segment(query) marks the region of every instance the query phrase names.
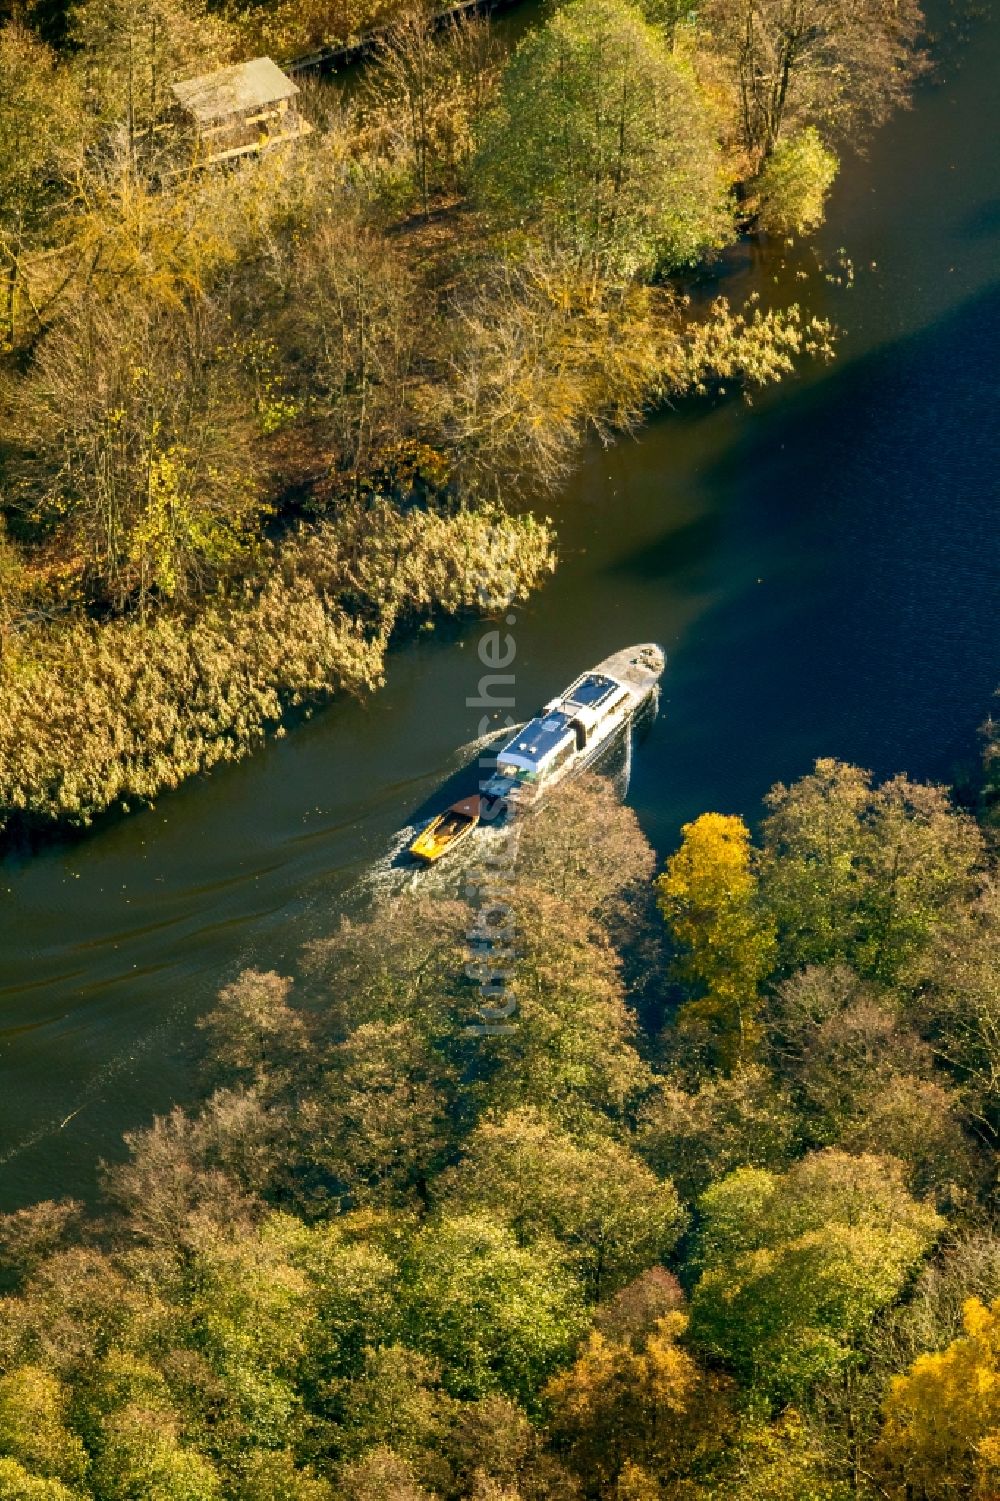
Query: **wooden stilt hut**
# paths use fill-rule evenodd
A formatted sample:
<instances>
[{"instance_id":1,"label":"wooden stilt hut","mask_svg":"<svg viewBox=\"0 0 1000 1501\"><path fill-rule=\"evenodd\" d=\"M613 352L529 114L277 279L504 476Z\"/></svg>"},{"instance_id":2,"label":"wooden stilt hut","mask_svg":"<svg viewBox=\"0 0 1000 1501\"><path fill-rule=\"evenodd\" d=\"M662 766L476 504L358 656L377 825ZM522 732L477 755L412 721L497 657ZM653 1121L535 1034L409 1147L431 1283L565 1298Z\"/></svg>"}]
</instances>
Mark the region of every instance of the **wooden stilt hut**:
<instances>
[{"instance_id":1,"label":"wooden stilt hut","mask_svg":"<svg viewBox=\"0 0 1000 1501\"><path fill-rule=\"evenodd\" d=\"M300 115L298 107L299 89L270 58L262 57L173 84L173 93L182 112L193 123L203 161L219 162L258 152L280 143L294 140L308 133L312 128Z\"/></svg>"}]
</instances>

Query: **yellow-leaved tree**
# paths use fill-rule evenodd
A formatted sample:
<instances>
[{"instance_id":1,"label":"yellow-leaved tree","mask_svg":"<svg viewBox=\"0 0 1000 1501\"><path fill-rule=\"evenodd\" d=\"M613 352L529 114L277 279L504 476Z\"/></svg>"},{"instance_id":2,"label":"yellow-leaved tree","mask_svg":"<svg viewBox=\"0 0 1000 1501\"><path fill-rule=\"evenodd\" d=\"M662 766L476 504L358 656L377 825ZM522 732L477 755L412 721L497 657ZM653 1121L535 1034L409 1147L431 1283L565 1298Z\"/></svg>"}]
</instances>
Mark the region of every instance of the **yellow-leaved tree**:
<instances>
[{"instance_id":1,"label":"yellow-leaved tree","mask_svg":"<svg viewBox=\"0 0 1000 1501\"><path fill-rule=\"evenodd\" d=\"M906 1374L894 1378L885 1405L885 1422L877 1452L885 1468L888 1494L925 1501L944 1501L948 1497L967 1496L976 1501L992 1501L1000 1492L1000 1298L988 1306L973 1297L964 1304L964 1333L943 1350L920 1355Z\"/></svg>"},{"instance_id":2,"label":"yellow-leaved tree","mask_svg":"<svg viewBox=\"0 0 1000 1501\"><path fill-rule=\"evenodd\" d=\"M734 1428L728 1381L703 1369L681 1343L687 1324L686 1314L677 1307L636 1327L634 1319L616 1317L619 1308L629 1313L627 1302L648 1302L650 1314L655 1312L656 1280L668 1275L656 1268L625 1290L625 1303L604 1305L610 1321L590 1334L574 1363L551 1381L546 1389L551 1436L559 1456L586 1486L586 1493L638 1501L676 1494L706 1467L710 1468Z\"/></svg>"},{"instance_id":3,"label":"yellow-leaved tree","mask_svg":"<svg viewBox=\"0 0 1000 1501\"><path fill-rule=\"evenodd\" d=\"M719 1062L728 1071L749 1055L757 1038L756 1014L759 986L771 967L775 949L774 926L759 906L757 877L753 867L749 830L741 817L707 813L682 828L682 843L657 881L659 906L681 950L676 969L683 983L699 994L680 1009L679 1026L693 1033L708 1032Z\"/></svg>"}]
</instances>

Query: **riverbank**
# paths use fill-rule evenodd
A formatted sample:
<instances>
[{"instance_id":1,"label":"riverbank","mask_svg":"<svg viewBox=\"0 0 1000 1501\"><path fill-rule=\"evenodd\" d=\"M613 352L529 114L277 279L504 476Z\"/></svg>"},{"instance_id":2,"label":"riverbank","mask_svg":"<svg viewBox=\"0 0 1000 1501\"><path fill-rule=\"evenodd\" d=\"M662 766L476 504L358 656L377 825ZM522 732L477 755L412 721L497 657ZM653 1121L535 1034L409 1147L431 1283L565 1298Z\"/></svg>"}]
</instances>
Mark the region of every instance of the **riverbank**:
<instances>
[{"instance_id":1,"label":"riverbank","mask_svg":"<svg viewBox=\"0 0 1000 1501\"><path fill-rule=\"evenodd\" d=\"M188 776L243 756L296 705L377 685L387 640L415 611L382 588L377 533L413 528L456 562L440 597L410 575L423 612L502 598L493 569L523 539L524 557L499 566L516 601L551 567L551 537L545 526L495 510L562 483L590 434L608 443L670 398L730 382L760 387L789 373L803 353L829 358L831 327L793 304L736 311L722 299L694 310L676 288L618 263L631 242L603 245L626 209L609 187L608 226L588 250L512 233L482 184L500 181L476 142L495 129L508 70L484 26L439 27L429 20L392 35L348 114L331 113L301 152L273 155L230 176L193 176L167 190L132 165L107 181L84 219L53 220L72 233L37 285L29 278L10 305L14 340L6 385L11 416L1 459L8 530L1 537L3 663L0 667L0 831L8 837L87 824L106 811L147 803ZM707 110L692 74L696 33L665 44L627 8L602 16L640 43L649 75L685 91L685 110ZM685 241L686 249L658 248L659 270L707 253L735 226L721 196L717 205L657 231ZM332 589L299 579L303 554L336 574L340 533L352 533L356 575ZM706 136L685 151L708 153L696 168L721 190L734 178L739 153ZM418 55L432 69L419 94L436 123L397 135L416 96L411 66ZM567 36L586 84L590 43ZM430 543L419 547L419 570L435 573ZM664 164L661 188L689 169Z\"/></svg>"},{"instance_id":2,"label":"riverbank","mask_svg":"<svg viewBox=\"0 0 1000 1501\"><path fill-rule=\"evenodd\" d=\"M917 1472L926 1501L974 1501L993 1478L989 1409L969 1404L954 1367L996 1375L996 1351L984 1337L1000 1314L1000 1241L990 1221L1000 1094L988 1063L1000 928L994 880L979 831L941 789L895 777L879 787L860 769L827 759L790 786L773 787L757 841L740 818L709 812L687 824L650 897L655 854L607 781L587 777L524 823L509 900L517 925L517 1011L503 1033L464 1026L478 999L464 962L474 909L432 879L333 926L278 971L244 970L202 1018L206 1098L128 1135L126 1160L104 1171L100 1219L65 1199L1 1216L0 1479L12 1494L55 1501L131 1501L137 1494L223 1501L483 1501L491 1495L548 1501L731 1497L738 1501L805 1493L822 1501L907 1501ZM657 1000L644 1031L634 1008L641 985Z\"/></svg>"},{"instance_id":3,"label":"riverbank","mask_svg":"<svg viewBox=\"0 0 1000 1501\"><path fill-rule=\"evenodd\" d=\"M487 508L444 515L419 509L403 515L387 501L341 507L336 520L303 531L277 549L262 572L265 581L240 598L184 621L80 623L18 635L8 646L0 666L0 756L5 794L0 838L9 843L63 827L83 827L107 809L150 803L188 777L243 758L270 733L279 732L289 711L312 708L337 693L369 693L383 682L384 658L393 637L438 614L509 608L522 600L555 565L551 531L529 517L517 519Z\"/></svg>"},{"instance_id":4,"label":"riverbank","mask_svg":"<svg viewBox=\"0 0 1000 1501\"><path fill-rule=\"evenodd\" d=\"M365 500L352 500L350 491L367 491L373 479L357 470L326 521L295 526L288 539L261 547L249 575L217 599L183 613L155 611L150 619L93 619L64 604L48 622L35 577L24 576L25 614L9 621L0 662L0 849L58 831L84 827L108 810L126 812L220 763L239 760L281 725L289 711L324 703L337 693L368 693L383 683L385 653L401 633L443 614L506 609L523 601L556 566L552 525L481 500L472 508L450 501L403 507L375 489ZM735 314L720 300L703 323L651 322L648 303L637 319L626 313L629 344L637 362L613 392L617 428L631 427L652 389L660 396L730 379L760 386L791 372L800 352L830 354L830 326L798 312ZM580 412L562 410L563 434L554 444L526 411L516 416L503 441L518 471L541 436L537 460L565 469L584 432L584 411L601 426L599 414L587 406L589 385L604 373L578 369ZM665 340L651 367L633 341L650 333ZM495 456L475 477L505 478ZM514 494L524 474L505 475Z\"/></svg>"},{"instance_id":5,"label":"riverbank","mask_svg":"<svg viewBox=\"0 0 1000 1501\"><path fill-rule=\"evenodd\" d=\"M627 640L658 639L669 652L662 713L634 753L629 801L662 858L676 845L678 827L710 807L759 819L761 795L776 777L789 783L830 752L885 777L902 767L916 780L970 781L996 680L994 469L990 396L998 317L992 147L980 124L995 107L996 32L992 25L943 53L940 74L839 179L827 224L812 243L744 242L717 269L732 302L800 300L842 329L835 363L805 362L794 379L762 389L750 407L733 393L686 400L646 424L638 440L590 447L547 508L559 536L560 567L517 613L516 701L526 717L585 666ZM484 627L473 618L445 617L436 630L405 638L386 660L386 686L364 700L344 695L289 734L81 840L4 863L0 923L3 978L0 1202L7 1208L60 1194L93 1197L97 1159L116 1160L122 1133L198 1094L194 1025L222 982L247 965L283 970L303 943L329 929L331 912L351 911L408 824L433 808L442 780L466 764L482 710L464 708L481 675L475 647ZM833 279L844 246L855 264L853 283Z\"/></svg>"}]
</instances>

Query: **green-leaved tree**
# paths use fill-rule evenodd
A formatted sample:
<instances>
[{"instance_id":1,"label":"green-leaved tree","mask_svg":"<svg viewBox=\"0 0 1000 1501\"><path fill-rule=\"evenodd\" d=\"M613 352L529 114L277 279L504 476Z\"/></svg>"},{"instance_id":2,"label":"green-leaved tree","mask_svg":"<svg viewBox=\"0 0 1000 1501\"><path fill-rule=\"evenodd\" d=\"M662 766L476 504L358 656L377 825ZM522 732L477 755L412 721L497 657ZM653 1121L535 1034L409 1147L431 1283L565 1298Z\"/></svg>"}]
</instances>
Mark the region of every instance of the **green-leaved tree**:
<instances>
[{"instance_id":1,"label":"green-leaved tree","mask_svg":"<svg viewBox=\"0 0 1000 1501\"><path fill-rule=\"evenodd\" d=\"M500 226L525 226L544 237L551 247L569 253L595 278L629 278L691 263L719 241L727 224L726 197L712 118L690 70L672 57L666 39L625 0L571 0L521 43L501 82L499 105L484 124L476 168L479 193Z\"/></svg>"},{"instance_id":2,"label":"green-leaved tree","mask_svg":"<svg viewBox=\"0 0 1000 1501\"><path fill-rule=\"evenodd\" d=\"M799 1398L816 1380L837 1378L854 1360L854 1346L876 1313L897 1298L944 1224L931 1206L915 1201L904 1187L900 1165L888 1158L851 1156L832 1150L810 1154L783 1175L743 1168L714 1183L699 1200L702 1222L696 1260L703 1270L692 1296L692 1337L699 1348L725 1361L750 1388L778 1401Z\"/></svg>"}]
</instances>

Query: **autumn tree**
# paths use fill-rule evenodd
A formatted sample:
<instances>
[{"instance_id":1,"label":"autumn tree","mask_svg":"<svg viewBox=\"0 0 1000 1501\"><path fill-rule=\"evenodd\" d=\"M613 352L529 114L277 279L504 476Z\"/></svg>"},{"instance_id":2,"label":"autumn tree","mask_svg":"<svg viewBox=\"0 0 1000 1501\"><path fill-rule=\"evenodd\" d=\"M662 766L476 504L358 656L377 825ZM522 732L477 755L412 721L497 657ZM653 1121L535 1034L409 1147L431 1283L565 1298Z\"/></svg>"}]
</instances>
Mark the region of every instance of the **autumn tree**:
<instances>
[{"instance_id":1,"label":"autumn tree","mask_svg":"<svg viewBox=\"0 0 1000 1501\"><path fill-rule=\"evenodd\" d=\"M157 600L188 600L206 592L238 564L246 566L262 510L261 476L255 460L253 415L241 385L240 369L222 316L205 306L168 311L144 299L127 297L122 301L81 300L71 304L42 340L31 375L18 390L14 432L19 444L9 465L4 500L20 509L38 529L59 527L75 552L93 599L119 613L132 605L144 610Z\"/></svg>"},{"instance_id":2,"label":"autumn tree","mask_svg":"<svg viewBox=\"0 0 1000 1501\"><path fill-rule=\"evenodd\" d=\"M431 114L439 69L439 56L432 13L429 6L416 4L397 19L383 44L379 61L381 77L376 73L376 89L380 85L391 96L400 114L407 122L410 149L413 155L421 203L424 213L428 212L430 195L430 159L432 148Z\"/></svg>"},{"instance_id":3,"label":"autumn tree","mask_svg":"<svg viewBox=\"0 0 1000 1501\"><path fill-rule=\"evenodd\" d=\"M273 1501L277 1495L284 1501L334 1501L333 1487L311 1467L297 1464L295 1454L288 1450L268 1450L254 1450L244 1459L232 1484L233 1501Z\"/></svg>"},{"instance_id":4,"label":"autumn tree","mask_svg":"<svg viewBox=\"0 0 1000 1501\"><path fill-rule=\"evenodd\" d=\"M363 1211L356 1215L346 1214L310 1225L288 1213L271 1215L266 1225L266 1239L274 1257L306 1279L299 1283L301 1314L310 1314L307 1347L300 1351L302 1378L309 1390L334 1401L333 1412L343 1421L344 1405L334 1400L365 1367L369 1350L401 1344L404 1332L399 1256L406 1243L406 1225L389 1216Z\"/></svg>"},{"instance_id":5,"label":"autumn tree","mask_svg":"<svg viewBox=\"0 0 1000 1501\"><path fill-rule=\"evenodd\" d=\"M555 1458L543 1432L515 1402L498 1394L456 1405L444 1446L456 1493L498 1501L507 1496L528 1501L576 1501L578 1490L575 1479Z\"/></svg>"},{"instance_id":6,"label":"autumn tree","mask_svg":"<svg viewBox=\"0 0 1000 1501\"><path fill-rule=\"evenodd\" d=\"M350 1455L360 1455L377 1448L388 1448L413 1464L418 1473L426 1466L427 1452L443 1445L457 1403L442 1389L438 1367L428 1358L400 1344L367 1349L360 1372L352 1382L343 1404L344 1447Z\"/></svg>"},{"instance_id":7,"label":"autumn tree","mask_svg":"<svg viewBox=\"0 0 1000 1501\"><path fill-rule=\"evenodd\" d=\"M909 959L923 949L955 901L972 896L983 854L983 839L973 819L955 808L945 788L916 784L900 775L881 785L872 796L865 864L867 886L859 966L883 981L892 979Z\"/></svg>"},{"instance_id":8,"label":"autumn tree","mask_svg":"<svg viewBox=\"0 0 1000 1501\"><path fill-rule=\"evenodd\" d=\"M596 774L575 778L566 798L542 804L523 828L518 846L518 870L533 886L569 903L577 910L599 912L616 896L626 893L630 896L654 874L654 855L633 810L621 801L610 778Z\"/></svg>"},{"instance_id":9,"label":"autumn tree","mask_svg":"<svg viewBox=\"0 0 1000 1501\"><path fill-rule=\"evenodd\" d=\"M182 1247L198 1241L206 1227L251 1226L262 1214L261 1193L267 1188L278 1161L277 1143L287 1132L287 1123L277 1111L267 1109L252 1092L220 1090L193 1116L176 1107L169 1115L155 1118L152 1127L125 1135L129 1159L106 1170L106 1188L121 1217L122 1227L142 1242L163 1247Z\"/></svg>"},{"instance_id":10,"label":"autumn tree","mask_svg":"<svg viewBox=\"0 0 1000 1501\"><path fill-rule=\"evenodd\" d=\"M24 1276L54 1252L61 1249L79 1233L83 1206L78 1200L64 1199L59 1201L45 1200L0 1216L0 1266L18 1276Z\"/></svg>"},{"instance_id":11,"label":"autumn tree","mask_svg":"<svg viewBox=\"0 0 1000 1501\"><path fill-rule=\"evenodd\" d=\"M219 15L212 15L200 0L181 4L177 0L85 0L72 11L71 37L79 52L78 67L85 98L93 114L108 126L122 129L128 160L133 169L138 164L140 151L147 166L155 153L156 129L172 102L170 86L177 79L207 72L229 60L233 37Z\"/></svg>"},{"instance_id":12,"label":"autumn tree","mask_svg":"<svg viewBox=\"0 0 1000 1501\"><path fill-rule=\"evenodd\" d=\"M0 112L0 296L0 351L14 346L17 339L25 255L46 246L85 137L77 93L69 69L58 64L54 53L31 31L14 21L0 27L0 98L8 102Z\"/></svg>"},{"instance_id":13,"label":"autumn tree","mask_svg":"<svg viewBox=\"0 0 1000 1501\"><path fill-rule=\"evenodd\" d=\"M964 1334L964 1309L971 1298L988 1305L1000 1297L1000 1235L989 1226L955 1237L943 1246L941 1252L924 1267L908 1299L886 1323L883 1330L885 1350L880 1356L880 1368L897 1373L912 1365L919 1355L928 1351L942 1350Z\"/></svg>"},{"instance_id":14,"label":"autumn tree","mask_svg":"<svg viewBox=\"0 0 1000 1501\"><path fill-rule=\"evenodd\" d=\"M692 1481L702 1466L721 1450L732 1422L726 1381L707 1373L681 1344L688 1317L678 1308L616 1337L613 1328L592 1332L574 1364L550 1382L546 1391L555 1446L581 1480L586 1495L622 1495L619 1477L640 1469L657 1487Z\"/></svg>"},{"instance_id":15,"label":"autumn tree","mask_svg":"<svg viewBox=\"0 0 1000 1501\"><path fill-rule=\"evenodd\" d=\"M763 824L765 889L769 906L777 919L787 969L853 956L863 881L864 820L870 792L870 778L863 770L830 760L820 760L813 773L788 787L778 783L766 797L770 814Z\"/></svg>"},{"instance_id":16,"label":"autumn tree","mask_svg":"<svg viewBox=\"0 0 1000 1501\"><path fill-rule=\"evenodd\" d=\"M286 279L287 295L276 318L269 299L261 314L276 329L282 348L293 352L287 368L289 383L299 402L308 408L338 470L360 477L392 445L411 435L416 424L415 395L411 397L417 354L425 328L425 306L405 260L383 235L364 222L353 205L341 201L338 210L284 252L278 250L279 274Z\"/></svg>"},{"instance_id":17,"label":"autumn tree","mask_svg":"<svg viewBox=\"0 0 1000 1501\"><path fill-rule=\"evenodd\" d=\"M761 865L762 896L777 924L780 962L786 970L842 958L860 973L887 984L923 950L958 898L972 895L983 846L975 821L954 808L945 789L896 777L875 788L868 772L828 759L820 759L813 772L789 787L779 784L768 794Z\"/></svg>"},{"instance_id":18,"label":"autumn tree","mask_svg":"<svg viewBox=\"0 0 1000 1501\"><path fill-rule=\"evenodd\" d=\"M679 340L672 322L657 317L647 287L595 283L569 247L532 241L518 257L484 269L483 279L456 299L447 343L448 385L439 420L455 453L457 476L468 489L519 493L530 475L532 485L551 489L567 472L584 434L591 432L608 442L615 432L634 430L651 396L664 388L672 361L677 365Z\"/></svg>"},{"instance_id":19,"label":"autumn tree","mask_svg":"<svg viewBox=\"0 0 1000 1501\"><path fill-rule=\"evenodd\" d=\"M212 1465L195 1450L185 1445L179 1433L176 1416L168 1412L158 1412L139 1407L125 1407L108 1418L101 1447L95 1459L93 1476L100 1493L111 1501L126 1501L137 1494L156 1495L166 1501L220 1501L222 1494L220 1478Z\"/></svg>"},{"instance_id":20,"label":"autumn tree","mask_svg":"<svg viewBox=\"0 0 1000 1501\"><path fill-rule=\"evenodd\" d=\"M403 1312L410 1342L441 1364L446 1388L459 1397L480 1397L495 1391L530 1401L553 1368L566 1358L585 1325L580 1285L551 1248L520 1246L514 1234L489 1214L480 1213L433 1219L418 1235L404 1267Z\"/></svg>"},{"instance_id":21,"label":"autumn tree","mask_svg":"<svg viewBox=\"0 0 1000 1501\"><path fill-rule=\"evenodd\" d=\"M35 1269L18 1298L6 1300L5 1310L10 1316L3 1325L2 1361L5 1373L26 1365L38 1366L62 1380L75 1380L84 1361L101 1359L113 1348L133 1352L148 1337L151 1316L154 1321L164 1306L148 1285L140 1286L132 1269L122 1266L113 1255L78 1244L48 1258Z\"/></svg>"},{"instance_id":22,"label":"autumn tree","mask_svg":"<svg viewBox=\"0 0 1000 1501\"><path fill-rule=\"evenodd\" d=\"M882 1157L856 1157L831 1150L810 1155L781 1175L743 1168L713 1184L700 1199L701 1228L695 1262L703 1269L692 1295L692 1337L698 1346L727 1362L752 1387L778 1400L801 1396L814 1382L841 1374L855 1358L853 1347L876 1313L894 1301L944 1225L932 1208L907 1194L899 1165Z\"/></svg>"},{"instance_id":23,"label":"autumn tree","mask_svg":"<svg viewBox=\"0 0 1000 1501\"><path fill-rule=\"evenodd\" d=\"M626 1120L649 1084L649 1069L637 1050L637 1022L627 1002L620 961L586 915L526 883L512 893L512 917L518 938L511 979L515 1008L513 1030L503 1036L473 1038L479 1076L471 1091L482 1109L502 1113L525 1105L539 1108L566 1129L579 1130L607 1118Z\"/></svg>"},{"instance_id":24,"label":"autumn tree","mask_svg":"<svg viewBox=\"0 0 1000 1501\"><path fill-rule=\"evenodd\" d=\"M341 1468L338 1478L338 1494L345 1501L431 1501L429 1494L419 1483L409 1462L386 1446L379 1446L360 1458L348 1462Z\"/></svg>"},{"instance_id":25,"label":"autumn tree","mask_svg":"<svg viewBox=\"0 0 1000 1501\"><path fill-rule=\"evenodd\" d=\"M18 1461L33 1474L72 1486L82 1481L87 1470L87 1455L79 1438L70 1427L70 1393L57 1377L37 1366L21 1366L0 1378L0 1453Z\"/></svg>"},{"instance_id":26,"label":"autumn tree","mask_svg":"<svg viewBox=\"0 0 1000 1501\"><path fill-rule=\"evenodd\" d=\"M815 125L825 133L849 139L882 121L909 98L910 86L924 65L918 42L924 20L917 0L862 0L846 5L837 0L705 0L699 15L732 72L743 142L754 163L768 159L787 130Z\"/></svg>"},{"instance_id":27,"label":"autumn tree","mask_svg":"<svg viewBox=\"0 0 1000 1501\"><path fill-rule=\"evenodd\" d=\"M264 1072L292 1061L306 1049L308 1035L305 1019L287 1003L294 982L273 972L245 970L232 983L221 990L213 1007L197 1024L205 1034L210 1049L209 1066L213 1072L234 1075L251 1081Z\"/></svg>"},{"instance_id":28,"label":"autumn tree","mask_svg":"<svg viewBox=\"0 0 1000 1501\"><path fill-rule=\"evenodd\" d=\"M757 202L757 223L762 230L779 234L805 234L823 222L826 196L836 176L839 165L836 155L826 147L815 127L809 126L777 143L751 189Z\"/></svg>"},{"instance_id":29,"label":"autumn tree","mask_svg":"<svg viewBox=\"0 0 1000 1501\"><path fill-rule=\"evenodd\" d=\"M522 40L502 79L498 106L485 123L476 166L477 189L500 225L530 224L552 247L564 249L592 278L626 278L692 262L721 239L727 219L720 163L711 119L692 75L672 58L663 37L624 0L573 0Z\"/></svg>"},{"instance_id":30,"label":"autumn tree","mask_svg":"<svg viewBox=\"0 0 1000 1501\"><path fill-rule=\"evenodd\" d=\"M363 139L372 133L392 161L409 164L420 207L426 215L434 192L446 187L454 190L472 151L475 116L484 108L494 88L498 69L498 57L488 23L476 17L457 17L443 28L427 0L408 0L379 40L373 67L362 88Z\"/></svg>"},{"instance_id":31,"label":"autumn tree","mask_svg":"<svg viewBox=\"0 0 1000 1501\"><path fill-rule=\"evenodd\" d=\"M429 897L415 890L401 894L396 901L376 903L363 920L343 918L331 936L310 943L303 954L304 966L312 982L321 988L325 1003L317 1027L318 1040L337 1046L357 1028L372 1022L393 1023L412 1019L428 1037L452 1031L452 1008L464 990L465 934L471 914L464 902Z\"/></svg>"},{"instance_id":32,"label":"autumn tree","mask_svg":"<svg viewBox=\"0 0 1000 1501\"><path fill-rule=\"evenodd\" d=\"M713 1477L714 1494L726 1495L727 1501L823 1501L847 1501L858 1492L845 1477L844 1468L824 1446L825 1432L810 1413L789 1406L774 1422L761 1421L759 1410L750 1412L734 1436Z\"/></svg>"},{"instance_id":33,"label":"autumn tree","mask_svg":"<svg viewBox=\"0 0 1000 1501\"><path fill-rule=\"evenodd\" d=\"M0 1493L5 1497L5 1501L78 1501L79 1492L68 1488L59 1480L31 1474L19 1461L10 1457L0 1457Z\"/></svg>"},{"instance_id":34,"label":"autumn tree","mask_svg":"<svg viewBox=\"0 0 1000 1501\"><path fill-rule=\"evenodd\" d=\"M774 955L774 934L758 900L756 875L752 865L749 832L741 818L706 813L682 829L682 843L657 881L660 908L680 949L677 974L695 995L682 1009L677 1025L694 1029L707 1026L724 1068L730 1069L749 1056L759 1036L755 1020L760 983L768 973Z\"/></svg>"},{"instance_id":35,"label":"autumn tree","mask_svg":"<svg viewBox=\"0 0 1000 1501\"><path fill-rule=\"evenodd\" d=\"M919 1197L934 1195L942 1211L970 1209L975 1205L975 1196L987 1180L965 1127L960 1096L937 1079L901 1072L890 1077L881 1090L873 1089L861 1108L837 1138L848 1151L863 1153L882 1152L903 1163L907 1186Z\"/></svg>"},{"instance_id":36,"label":"autumn tree","mask_svg":"<svg viewBox=\"0 0 1000 1501\"><path fill-rule=\"evenodd\" d=\"M218 332L220 321L235 312L236 263L245 262L245 274L260 274L261 240L266 241L287 210L288 183L270 160L249 163L236 181L189 169L171 172L168 185L154 176L138 174L118 138L88 157L73 186L73 198L66 215L66 234L77 263L54 310L68 304L67 315L83 322L95 300L110 308L122 321L130 321L136 308L140 319L167 320L195 308ZM241 321L252 309L240 304ZM221 306L209 306L214 297Z\"/></svg>"},{"instance_id":37,"label":"autumn tree","mask_svg":"<svg viewBox=\"0 0 1000 1501\"><path fill-rule=\"evenodd\" d=\"M802 1138L812 1145L839 1144L855 1151L881 1151L906 1164L908 1184L919 1193L937 1192L944 1204L956 1192L959 1198L975 1187L978 1176L972 1144L964 1130L962 1097L935 1063L934 1051L913 1027L913 1019L892 994L860 980L845 966L810 966L782 982L767 1002L768 1052L797 1100Z\"/></svg>"},{"instance_id":38,"label":"autumn tree","mask_svg":"<svg viewBox=\"0 0 1000 1501\"><path fill-rule=\"evenodd\" d=\"M919 987L911 1008L912 1023L924 1032L935 1053L958 1084L964 1107L988 1143L993 1144L1000 1133L1000 886L992 879L975 901L959 908L940 926L924 960L918 966Z\"/></svg>"},{"instance_id":39,"label":"autumn tree","mask_svg":"<svg viewBox=\"0 0 1000 1501\"><path fill-rule=\"evenodd\" d=\"M655 899L651 882L656 866L655 856L632 808L622 800L613 776L590 774L574 779L570 795L557 802L544 802L522 828L517 853L518 879L567 903L578 912L591 914L624 962L623 974L627 988L633 992L659 973L667 943L666 934L652 918ZM601 838L594 838L594 828L601 828Z\"/></svg>"},{"instance_id":40,"label":"autumn tree","mask_svg":"<svg viewBox=\"0 0 1000 1501\"><path fill-rule=\"evenodd\" d=\"M890 1080L896 1072L927 1071L930 1061L927 1049L903 1021L893 1000L860 980L844 965L826 967L810 966L784 980L768 1004L768 1042L773 1057L796 1094L803 1113L803 1128L815 1143L827 1144L837 1139L840 1132Z\"/></svg>"},{"instance_id":41,"label":"autumn tree","mask_svg":"<svg viewBox=\"0 0 1000 1501\"><path fill-rule=\"evenodd\" d=\"M673 1181L684 1202L694 1199L715 1179L741 1166L780 1169L788 1164L797 1146L798 1122L790 1095L760 1065L752 1064L725 1075L702 1079L696 1089L686 1089L667 1077L659 1077L640 1114L638 1148L659 1173Z\"/></svg>"},{"instance_id":42,"label":"autumn tree","mask_svg":"<svg viewBox=\"0 0 1000 1501\"><path fill-rule=\"evenodd\" d=\"M276 1434L290 1434L300 1404L299 1385L302 1360L319 1318L319 1299L306 1267L299 1263L294 1242L265 1220L258 1233L234 1234L229 1227L211 1228L198 1239L187 1262L188 1282L177 1300L179 1345L203 1362L207 1377L201 1419L200 1445L218 1462L232 1466L247 1448L267 1448Z\"/></svg>"},{"instance_id":43,"label":"autumn tree","mask_svg":"<svg viewBox=\"0 0 1000 1501\"><path fill-rule=\"evenodd\" d=\"M578 1141L545 1120L538 1111L525 1109L482 1124L467 1138L462 1163L440 1181L440 1190L451 1209L484 1209L509 1226L523 1243L532 1244L550 1237L560 1243L596 1301L669 1254L683 1227L683 1218L673 1185L659 1181L626 1147L603 1135Z\"/></svg>"},{"instance_id":44,"label":"autumn tree","mask_svg":"<svg viewBox=\"0 0 1000 1501\"><path fill-rule=\"evenodd\" d=\"M455 1132L454 1116L458 1086L455 1067L414 1021L403 1019L391 1022L371 1021L359 1026L325 1058L323 1075L295 1114L292 1132L304 1161L327 1182L311 1189L318 1202L328 1195L358 1204L419 1204L427 1200L428 1184L450 1148Z\"/></svg>"},{"instance_id":45,"label":"autumn tree","mask_svg":"<svg viewBox=\"0 0 1000 1501\"><path fill-rule=\"evenodd\" d=\"M884 1408L885 1421L877 1449L889 1495L904 1498L919 1496L922 1501L940 1501L960 1495L985 1501L996 1494L1000 1479L1000 1298L989 1307L971 1297L964 1307L964 1333L943 1350L919 1355L907 1373L893 1378Z\"/></svg>"}]
</instances>

